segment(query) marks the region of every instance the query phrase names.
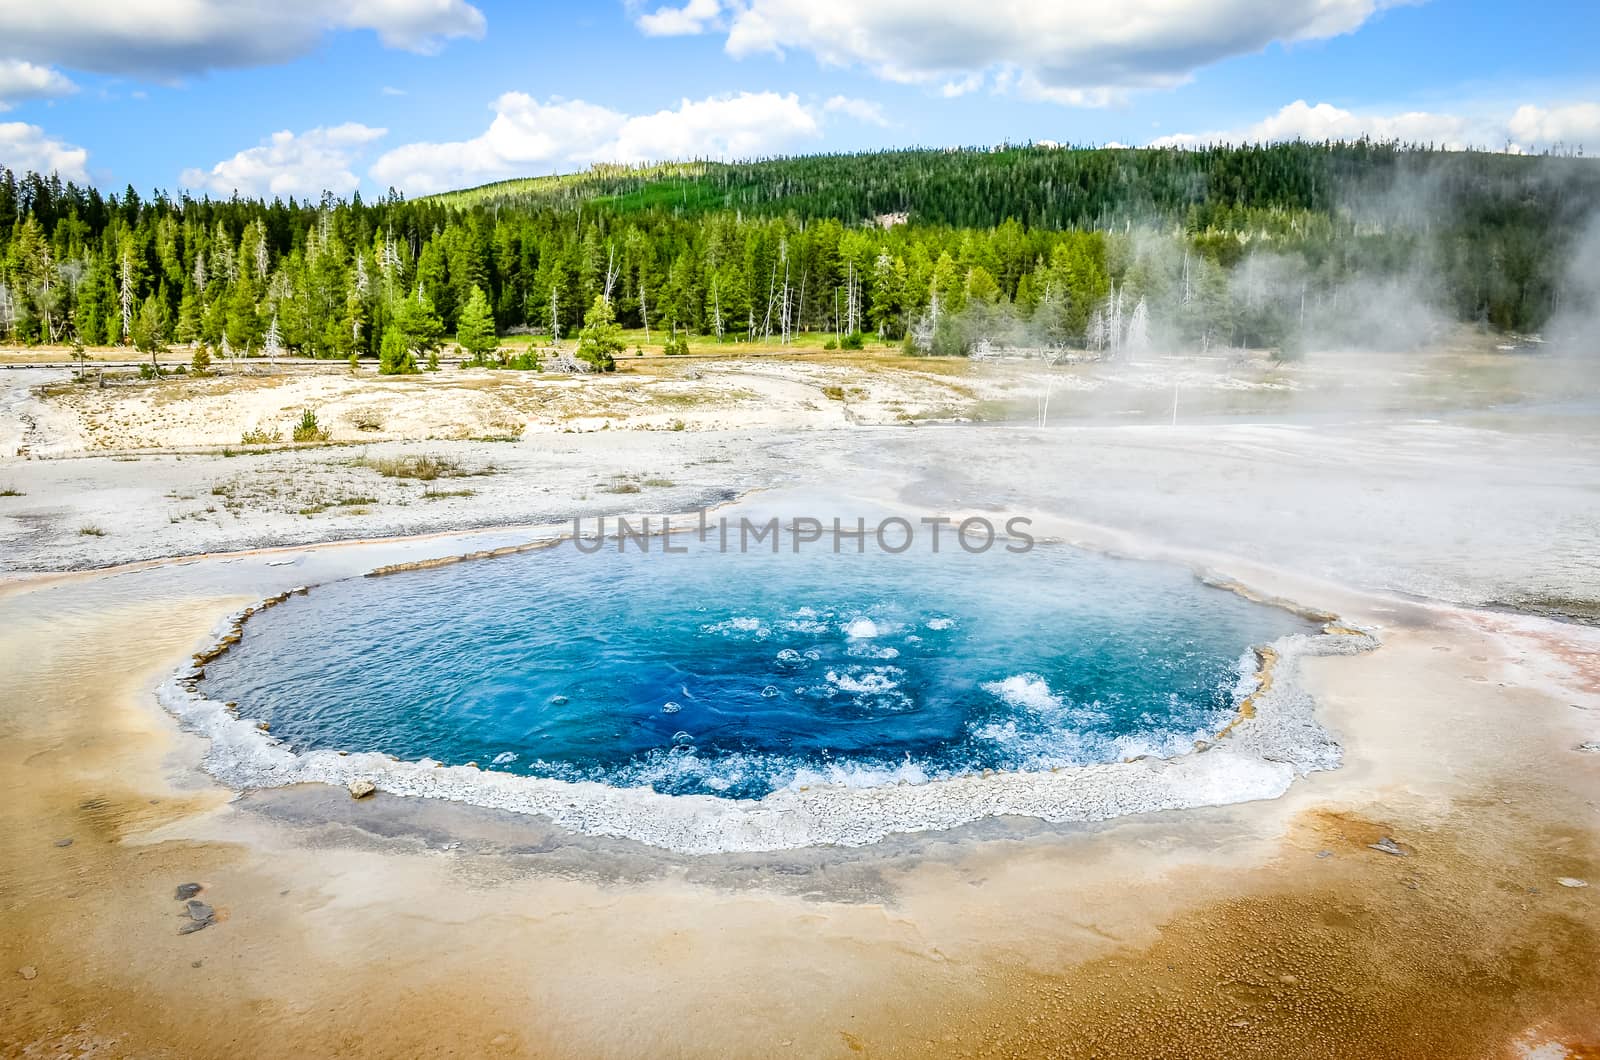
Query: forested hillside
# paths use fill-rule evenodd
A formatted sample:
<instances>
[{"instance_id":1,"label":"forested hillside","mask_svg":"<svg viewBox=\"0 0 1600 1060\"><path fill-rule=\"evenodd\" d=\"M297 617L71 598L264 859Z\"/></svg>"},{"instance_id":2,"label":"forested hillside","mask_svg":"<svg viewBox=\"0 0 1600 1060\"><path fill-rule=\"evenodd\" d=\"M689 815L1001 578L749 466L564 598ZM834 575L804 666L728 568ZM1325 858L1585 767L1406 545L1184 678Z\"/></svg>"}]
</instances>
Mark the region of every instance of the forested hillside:
<instances>
[{"instance_id":1,"label":"forested hillside","mask_svg":"<svg viewBox=\"0 0 1600 1060\"><path fill-rule=\"evenodd\" d=\"M397 368L485 309L499 329L571 336L598 295L625 325L737 341L819 330L913 337L917 349L957 353L985 340L1115 348L1125 343L1297 347L1306 332L1356 342L1385 315L1469 321L1500 329L1537 329L1568 297L1565 263L1574 235L1600 206L1600 163L1581 158L1459 153L1363 143L1168 150L909 151L726 164L682 164L513 181L416 201L219 201L102 193L47 177L0 170L0 341L139 345L200 342L235 353L285 349L319 356L380 355Z\"/></svg>"}]
</instances>

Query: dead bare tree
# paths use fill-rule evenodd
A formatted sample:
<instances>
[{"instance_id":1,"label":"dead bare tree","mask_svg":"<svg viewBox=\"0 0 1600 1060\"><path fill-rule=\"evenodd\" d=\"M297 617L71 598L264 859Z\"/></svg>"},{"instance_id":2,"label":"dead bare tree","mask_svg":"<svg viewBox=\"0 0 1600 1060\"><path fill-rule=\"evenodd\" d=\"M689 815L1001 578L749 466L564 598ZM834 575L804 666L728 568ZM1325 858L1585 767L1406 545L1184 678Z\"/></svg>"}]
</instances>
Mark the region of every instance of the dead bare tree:
<instances>
[{"instance_id":1,"label":"dead bare tree","mask_svg":"<svg viewBox=\"0 0 1600 1060\"><path fill-rule=\"evenodd\" d=\"M608 260L603 293L603 298L608 306L611 302L612 294L618 273L617 267L615 263L615 249L614 244L608 244Z\"/></svg>"}]
</instances>

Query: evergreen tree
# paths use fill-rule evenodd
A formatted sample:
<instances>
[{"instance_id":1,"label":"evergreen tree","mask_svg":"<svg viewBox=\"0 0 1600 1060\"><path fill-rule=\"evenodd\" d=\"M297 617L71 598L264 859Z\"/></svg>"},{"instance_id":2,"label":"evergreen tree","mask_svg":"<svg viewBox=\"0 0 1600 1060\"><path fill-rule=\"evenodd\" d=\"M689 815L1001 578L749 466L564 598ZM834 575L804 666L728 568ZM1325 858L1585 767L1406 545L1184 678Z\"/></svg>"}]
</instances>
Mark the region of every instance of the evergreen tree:
<instances>
[{"instance_id":1,"label":"evergreen tree","mask_svg":"<svg viewBox=\"0 0 1600 1060\"><path fill-rule=\"evenodd\" d=\"M623 351L625 344L621 336L622 329L615 321L615 312L602 294L596 294L584 321L584 325L579 334L576 356L591 365L598 371L615 371L615 356Z\"/></svg>"},{"instance_id":2,"label":"evergreen tree","mask_svg":"<svg viewBox=\"0 0 1600 1060\"><path fill-rule=\"evenodd\" d=\"M472 286L457 326L456 337L457 344L470 355L474 363L481 363L487 355L499 346L494 321L488 299L480 287Z\"/></svg>"},{"instance_id":3,"label":"evergreen tree","mask_svg":"<svg viewBox=\"0 0 1600 1060\"><path fill-rule=\"evenodd\" d=\"M385 374L407 374L417 371L417 354L435 354L441 343L445 327L426 295L419 291L414 296L402 300L393 313L389 326L385 331L380 348L380 373Z\"/></svg>"}]
</instances>

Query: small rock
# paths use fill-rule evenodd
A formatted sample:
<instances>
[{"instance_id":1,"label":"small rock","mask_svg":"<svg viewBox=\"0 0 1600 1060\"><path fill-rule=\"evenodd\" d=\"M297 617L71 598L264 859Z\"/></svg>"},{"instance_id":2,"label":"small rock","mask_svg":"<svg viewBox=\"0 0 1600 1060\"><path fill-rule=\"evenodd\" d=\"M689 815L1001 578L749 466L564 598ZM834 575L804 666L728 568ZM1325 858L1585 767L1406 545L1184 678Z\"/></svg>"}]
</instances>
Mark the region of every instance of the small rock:
<instances>
[{"instance_id":1,"label":"small rock","mask_svg":"<svg viewBox=\"0 0 1600 1060\"><path fill-rule=\"evenodd\" d=\"M66 837L54 841L54 846L58 848L63 848L70 847L74 841L72 837Z\"/></svg>"},{"instance_id":2,"label":"small rock","mask_svg":"<svg viewBox=\"0 0 1600 1060\"><path fill-rule=\"evenodd\" d=\"M1586 741L1577 745L1576 750L1588 753L1600 753L1600 741Z\"/></svg>"},{"instance_id":3,"label":"small rock","mask_svg":"<svg viewBox=\"0 0 1600 1060\"><path fill-rule=\"evenodd\" d=\"M1333 851L1325 849L1318 852L1315 856L1319 859L1324 859L1333 856Z\"/></svg>"},{"instance_id":4,"label":"small rock","mask_svg":"<svg viewBox=\"0 0 1600 1060\"><path fill-rule=\"evenodd\" d=\"M355 778L346 785L350 795L354 799L362 799L372 795L377 789L373 782L364 778Z\"/></svg>"},{"instance_id":5,"label":"small rock","mask_svg":"<svg viewBox=\"0 0 1600 1060\"><path fill-rule=\"evenodd\" d=\"M1588 886L1587 881L1580 879L1568 877L1557 878L1557 883L1563 887L1572 888L1584 888Z\"/></svg>"},{"instance_id":6,"label":"small rock","mask_svg":"<svg viewBox=\"0 0 1600 1060\"><path fill-rule=\"evenodd\" d=\"M1391 837L1384 836L1376 843L1367 845L1370 848L1393 856L1402 857L1409 856Z\"/></svg>"},{"instance_id":7,"label":"small rock","mask_svg":"<svg viewBox=\"0 0 1600 1060\"><path fill-rule=\"evenodd\" d=\"M36 967L30 966L24 966L19 969L19 975L25 980L31 981L36 978L37 972Z\"/></svg>"},{"instance_id":8,"label":"small rock","mask_svg":"<svg viewBox=\"0 0 1600 1060\"><path fill-rule=\"evenodd\" d=\"M184 923L179 927L177 932L180 936L196 932L202 930L214 922L210 920L192 920Z\"/></svg>"},{"instance_id":9,"label":"small rock","mask_svg":"<svg viewBox=\"0 0 1600 1060\"><path fill-rule=\"evenodd\" d=\"M207 903L192 899L186 902L186 912L193 921L211 921L214 916L214 909Z\"/></svg>"},{"instance_id":10,"label":"small rock","mask_svg":"<svg viewBox=\"0 0 1600 1060\"><path fill-rule=\"evenodd\" d=\"M199 893L202 888L200 884L191 882L178 885L175 891L175 900L186 901L192 898Z\"/></svg>"}]
</instances>

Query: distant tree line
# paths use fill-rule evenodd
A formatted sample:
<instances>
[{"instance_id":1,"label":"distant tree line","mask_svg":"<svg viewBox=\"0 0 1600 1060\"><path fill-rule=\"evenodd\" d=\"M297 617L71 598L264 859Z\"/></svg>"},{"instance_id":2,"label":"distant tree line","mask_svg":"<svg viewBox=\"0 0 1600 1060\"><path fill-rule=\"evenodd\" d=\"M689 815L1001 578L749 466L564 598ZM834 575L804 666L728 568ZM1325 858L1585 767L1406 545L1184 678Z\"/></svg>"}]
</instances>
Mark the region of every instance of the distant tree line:
<instances>
[{"instance_id":1,"label":"distant tree line","mask_svg":"<svg viewBox=\"0 0 1600 1060\"><path fill-rule=\"evenodd\" d=\"M1043 344L1116 346L1133 325L1174 342L1291 346L1308 319L1349 319L1340 302L1367 288L1402 288L1444 316L1500 329L1536 330L1563 302L1567 253L1580 225L1600 207L1600 166L1590 159L1449 152L1367 143L1210 148L1196 151L1015 148L998 151L915 151L641 168L598 167L582 175L509 182L422 200L218 200L103 193L44 175L0 170L0 341L205 345L226 357L290 351L320 357L375 356L389 370L407 370L455 334L476 354L513 329L575 340L599 299L617 327L730 341L783 341L800 330L932 339L941 320L1002 320ZM950 347L958 351L982 337L982 323Z\"/></svg>"}]
</instances>

